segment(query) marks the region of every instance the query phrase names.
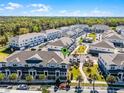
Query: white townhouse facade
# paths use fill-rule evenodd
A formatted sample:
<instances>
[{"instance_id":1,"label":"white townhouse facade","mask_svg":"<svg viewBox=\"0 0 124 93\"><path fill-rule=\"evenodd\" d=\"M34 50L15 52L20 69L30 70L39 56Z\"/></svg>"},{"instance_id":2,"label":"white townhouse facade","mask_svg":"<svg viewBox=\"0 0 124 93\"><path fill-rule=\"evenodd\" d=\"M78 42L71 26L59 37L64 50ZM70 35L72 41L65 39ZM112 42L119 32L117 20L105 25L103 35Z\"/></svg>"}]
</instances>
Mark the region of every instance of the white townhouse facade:
<instances>
[{"instance_id":1,"label":"white townhouse facade","mask_svg":"<svg viewBox=\"0 0 124 93\"><path fill-rule=\"evenodd\" d=\"M21 50L35 46L45 42L46 38L46 35L42 33L30 33L26 34L17 36L14 37L9 40L9 44L10 48L18 49Z\"/></svg>"},{"instance_id":2,"label":"white townhouse facade","mask_svg":"<svg viewBox=\"0 0 124 93\"><path fill-rule=\"evenodd\" d=\"M115 52L115 48L113 44L113 43L107 41L101 40L103 41L96 42L92 44L91 45L89 48L89 53L93 55L97 56L101 53L114 53Z\"/></svg>"},{"instance_id":3,"label":"white townhouse facade","mask_svg":"<svg viewBox=\"0 0 124 93\"><path fill-rule=\"evenodd\" d=\"M59 78L62 82L66 80L67 76L67 66L68 66L59 55L52 51L23 51L21 52L20 52L16 54L9 56L5 61L0 63L0 72L5 74L6 75L5 80L8 79L9 75L11 75L13 73L17 73L18 77L18 79L23 80L25 80L26 75L32 75L34 79L38 81L38 79L40 84L41 81L44 82L41 80L39 80L39 76L39 75L44 74L46 77L45 81L46 80L47 82L51 81L55 82L55 80Z\"/></svg>"},{"instance_id":4,"label":"white townhouse facade","mask_svg":"<svg viewBox=\"0 0 124 93\"><path fill-rule=\"evenodd\" d=\"M62 37L61 32L61 30L55 29L49 29L51 30L47 30L43 33L45 33L47 37L47 41L53 40L57 38L61 38Z\"/></svg>"},{"instance_id":5,"label":"white townhouse facade","mask_svg":"<svg viewBox=\"0 0 124 93\"><path fill-rule=\"evenodd\" d=\"M120 54L100 54L98 59L98 63L101 71L102 71L103 75L107 76L108 75L114 75L116 78L117 76L118 82L124 82L124 54L118 53Z\"/></svg>"},{"instance_id":6,"label":"white townhouse facade","mask_svg":"<svg viewBox=\"0 0 124 93\"><path fill-rule=\"evenodd\" d=\"M102 33L106 31L110 30L109 26L105 25L101 25L97 24L98 25L92 25L91 29L93 29L91 30L97 33Z\"/></svg>"}]
</instances>

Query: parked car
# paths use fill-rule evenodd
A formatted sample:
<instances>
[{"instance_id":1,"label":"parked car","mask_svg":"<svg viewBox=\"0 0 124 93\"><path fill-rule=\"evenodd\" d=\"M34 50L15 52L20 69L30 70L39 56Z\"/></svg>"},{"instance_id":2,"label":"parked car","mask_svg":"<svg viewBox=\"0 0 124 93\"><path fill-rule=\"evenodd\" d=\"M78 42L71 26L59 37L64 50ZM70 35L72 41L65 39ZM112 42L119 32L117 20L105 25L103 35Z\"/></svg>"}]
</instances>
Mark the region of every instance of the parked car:
<instances>
[{"instance_id":1,"label":"parked car","mask_svg":"<svg viewBox=\"0 0 124 93\"><path fill-rule=\"evenodd\" d=\"M59 85L59 89L64 90L66 89L66 83L62 83Z\"/></svg>"},{"instance_id":2,"label":"parked car","mask_svg":"<svg viewBox=\"0 0 124 93\"><path fill-rule=\"evenodd\" d=\"M22 85L18 85L17 89L20 90L28 90L30 88L25 84L20 84Z\"/></svg>"},{"instance_id":3,"label":"parked car","mask_svg":"<svg viewBox=\"0 0 124 93\"><path fill-rule=\"evenodd\" d=\"M12 89L12 86L7 86L7 89Z\"/></svg>"}]
</instances>

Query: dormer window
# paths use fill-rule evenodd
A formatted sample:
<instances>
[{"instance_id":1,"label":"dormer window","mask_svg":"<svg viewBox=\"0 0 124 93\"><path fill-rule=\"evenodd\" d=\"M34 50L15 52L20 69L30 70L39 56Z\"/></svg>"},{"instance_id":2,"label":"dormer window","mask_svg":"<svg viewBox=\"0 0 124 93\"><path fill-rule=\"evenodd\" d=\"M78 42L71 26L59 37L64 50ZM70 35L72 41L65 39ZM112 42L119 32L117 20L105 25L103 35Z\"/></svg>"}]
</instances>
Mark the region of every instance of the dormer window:
<instances>
[{"instance_id":1,"label":"dormer window","mask_svg":"<svg viewBox=\"0 0 124 93\"><path fill-rule=\"evenodd\" d=\"M115 67L113 66L111 66L111 70L115 70Z\"/></svg>"},{"instance_id":2,"label":"dormer window","mask_svg":"<svg viewBox=\"0 0 124 93\"><path fill-rule=\"evenodd\" d=\"M13 64L14 67L18 66L16 65L18 64Z\"/></svg>"},{"instance_id":3,"label":"dormer window","mask_svg":"<svg viewBox=\"0 0 124 93\"><path fill-rule=\"evenodd\" d=\"M28 67L28 64L26 64L25 67Z\"/></svg>"},{"instance_id":4,"label":"dormer window","mask_svg":"<svg viewBox=\"0 0 124 93\"><path fill-rule=\"evenodd\" d=\"M7 65L3 64L2 63L2 67L5 67Z\"/></svg>"},{"instance_id":5,"label":"dormer window","mask_svg":"<svg viewBox=\"0 0 124 93\"><path fill-rule=\"evenodd\" d=\"M40 64L38 63L43 62L42 58L37 54L34 55L26 60L27 63L30 64Z\"/></svg>"}]
</instances>

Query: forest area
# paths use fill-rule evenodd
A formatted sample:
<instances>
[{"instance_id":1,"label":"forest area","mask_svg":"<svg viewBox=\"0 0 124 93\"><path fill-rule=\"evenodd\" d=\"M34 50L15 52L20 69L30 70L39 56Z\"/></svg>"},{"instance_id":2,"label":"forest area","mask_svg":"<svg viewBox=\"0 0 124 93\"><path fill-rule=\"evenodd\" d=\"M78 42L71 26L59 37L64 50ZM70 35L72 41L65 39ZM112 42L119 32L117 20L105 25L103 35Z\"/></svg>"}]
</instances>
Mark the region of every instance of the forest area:
<instances>
[{"instance_id":1,"label":"forest area","mask_svg":"<svg viewBox=\"0 0 124 93\"><path fill-rule=\"evenodd\" d=\"M91 26L95 24L103 24L107 25L111 27L115 27L119 25L124 25L124 18L120 18L106 17L102 17L104 18L100 17L96 18L92 17L20 17L22 16L18 17L7 17L3 16L3 18L1 15L0 20L0 44L1 46L5 46L7 43L10 37L12 37L18 35L29 33L36 32L40 32L41 30L41 32L48 29L55 29L63 26L67 26L75 24L89 24L87 25Z\"/></svg>"}]
</instances>

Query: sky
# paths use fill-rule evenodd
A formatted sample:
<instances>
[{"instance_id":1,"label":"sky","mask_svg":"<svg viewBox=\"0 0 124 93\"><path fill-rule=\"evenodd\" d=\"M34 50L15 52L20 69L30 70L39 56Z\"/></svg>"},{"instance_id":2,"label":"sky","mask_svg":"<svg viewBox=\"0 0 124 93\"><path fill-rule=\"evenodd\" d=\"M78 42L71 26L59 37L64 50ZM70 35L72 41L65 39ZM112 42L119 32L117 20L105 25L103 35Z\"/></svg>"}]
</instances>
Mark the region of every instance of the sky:
<instances>
[{"instance_id":1,"label":"sky","mask_svg":"<svg viewBox=\"0 0 124 93\"><path fill-rule=\"evenodd\" d=\"M108 16L117 17L124 17L124 0L0 0L0 16L76 16L87 17L91 16L96 17L110 17Z\"/></svg>"}]
</instances>

